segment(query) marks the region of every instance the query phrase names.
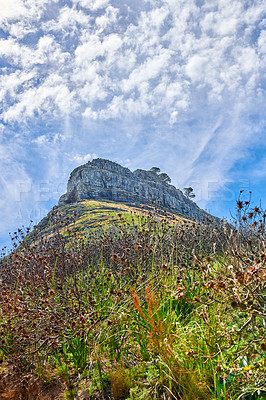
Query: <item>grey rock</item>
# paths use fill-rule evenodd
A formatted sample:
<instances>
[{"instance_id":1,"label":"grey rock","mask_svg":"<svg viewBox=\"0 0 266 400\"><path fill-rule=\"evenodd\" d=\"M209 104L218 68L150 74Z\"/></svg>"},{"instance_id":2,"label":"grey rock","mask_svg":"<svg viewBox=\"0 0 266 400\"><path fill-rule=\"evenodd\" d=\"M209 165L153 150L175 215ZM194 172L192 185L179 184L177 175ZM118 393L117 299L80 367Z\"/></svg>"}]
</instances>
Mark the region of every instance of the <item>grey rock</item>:
<instances>
[{"instance_id":1,"label":"grey rock","mask_svg":"<svg viewBox=\"0 0 266 400\"><path fill-rule=\"evenodd\" d=\"M87 199L102 200L107 200L119 202L146 204L155 204L160 207L169 209L178 214L200 221L210 215L198 207L196 203L185 197L181 191L168 183L161 180L155 172L138 169L133 172L117 163L107 160L98 158L78 167L71 172L67 187L67 193L60 197L58 205L64 205Z\"/></svg>"}]
</instances>

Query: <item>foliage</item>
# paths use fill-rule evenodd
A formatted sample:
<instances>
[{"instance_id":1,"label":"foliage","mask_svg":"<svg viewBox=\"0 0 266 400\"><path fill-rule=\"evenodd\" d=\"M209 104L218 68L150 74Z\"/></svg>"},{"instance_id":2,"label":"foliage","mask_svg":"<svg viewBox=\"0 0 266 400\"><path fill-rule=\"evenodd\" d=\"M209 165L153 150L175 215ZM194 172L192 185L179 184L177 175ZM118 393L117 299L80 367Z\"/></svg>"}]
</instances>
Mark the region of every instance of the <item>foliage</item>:
<instances>
[{"instance_id":1,"label":"foliage","mask_svg":"<svg viewBox=\"0 0 266 400\"><path fill-rule=\"evenodd\" d=\"M265 235L261 225L264 220L263 212L251 208L242 209L239 202L237 206L241 212L235 227L225 224L216 225L207 221L198 224L162 214L119 212L113 224L81 234L79 229L75 229L78 216L70 215L66 221L54 211L53 232L49 237L39 236L29 241L23 240L28 232L15 232L13 251L0 260L0 332L1 336L0 353L3 368L15 370L26 388L32 378L59 375L64 382L69 398L76 398L80 390L87 390L89 398L137 399L228 400L253 400L266 398L266 300L265 296L266 274ZM247 221L241 218L247 214ZM249 212L255 213L249 218Z\"/></svg>"},{"instance_id":2,"label":"foliage","mask_svg":"<svg viewBox=\"0 0 266 400\"><path fill-rule=\"evenodd\" d=\"M164 182L167 183L171 183L171 179L166 173L162 173L158 175L159 179Z\"/></svg>"},{"instance_id":3,"label":"foliage","mask_svg":"<svg viewBox=\"0 0 266 400\"><path fill-rule=\"evenodd\" d=\"M193 188L191 187L187 187L183 189L184 191L184 195L188 198L190 199L195 198L195 194L193 192Z\"/></svg>"},{"instance_id":4,"label":"foliage","mask_svg":"<svg viewBox=\"0 0 266 400\"><path fill-rule=\"evenodd\" d=\"M152 172L156 172L154 173L159 174L161 170L160 169L159 167L153 167L149 170Z\"/></svg>"},{"instance_id":5,"label":"foliage","mask_svg":"<svg viewBox=\"0 0 266 400\"><path fill-rule=\"evenodd\" d=\"M171 183L171 178L165 173L160 173L160 168L156 167L152 167L150 170L150 171L155 173L161 181L165 182L166 183Z\"/></svg>"}]
</instances>

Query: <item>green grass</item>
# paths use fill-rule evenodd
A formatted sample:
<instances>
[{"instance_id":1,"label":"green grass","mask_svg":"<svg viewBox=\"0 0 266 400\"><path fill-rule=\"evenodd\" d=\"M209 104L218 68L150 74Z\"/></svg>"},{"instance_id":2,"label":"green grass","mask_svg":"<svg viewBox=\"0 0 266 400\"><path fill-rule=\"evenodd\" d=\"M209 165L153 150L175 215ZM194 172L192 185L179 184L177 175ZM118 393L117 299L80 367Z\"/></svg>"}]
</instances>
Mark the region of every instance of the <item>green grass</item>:
<instances>
[{"instance_id":1,"label":"green grass","mask_svg":"<svg viewBox=\"0 0 266 400\"><path fill-rule=\"evenodd\" d=\"M170 214L154 215L155 210L146 209L113 203L86 201L60 209L61 216L51 214L43 227L44 236L37 241L21 241L18 250L1 260L0 323L0 356L3 371L18 370L25 386L32 375L45 382L58 379L65 381L65 396L74 399L81 390L86 390L90 399L104 398L123 399L238 400L266 399L266 386L265 288L266 280L264 255L254 241L251 253L249 243L239 242L237 234L229 240L223 228L191 223ZM73 221L73 213L77 214Z\"/></svg>"},{"instance_id":2,"label":"green grass","mask_svg":"<svg viewBox=\"0 0 266 400\"><path fill-rule=\"evenodd\" d=\"M146 217L152 216L158 220L165 219L173 223L183 221L188 221L186 218L172 213L168 210L160 210L153 206L127 203L118 203L110 201L85 200L73 204L62 206L51 211L36 227L28 236L28 240L32 241L39 240L41 236L53 237L56 231L66 236L69 234L69 231L78 230L81 235L96 229L102 229L104 230L113 225L119 226L123 217L123 224L127 223L129 227L135 224L139 224L141 217Z\"/></svg>"}]
</instances>

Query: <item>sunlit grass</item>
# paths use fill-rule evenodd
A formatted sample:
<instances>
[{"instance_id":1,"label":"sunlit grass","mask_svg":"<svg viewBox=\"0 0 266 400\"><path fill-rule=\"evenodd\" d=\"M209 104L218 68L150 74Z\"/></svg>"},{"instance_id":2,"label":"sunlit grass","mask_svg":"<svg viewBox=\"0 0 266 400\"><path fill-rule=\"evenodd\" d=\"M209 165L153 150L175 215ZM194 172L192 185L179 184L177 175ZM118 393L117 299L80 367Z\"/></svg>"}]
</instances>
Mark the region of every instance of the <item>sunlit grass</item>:
<instances>
[{"instance_id":1,"label":"sunlit grass","mask_svg":"<svg viewBox=\"0 0 266 400\"><path fill-rule=\"evenodd\" d=\"M264 244L264 236L239 240L237 232L231 233L231 227L192 223L159 215L156 219L148 209L144 212L141 206L137 211L126 205L91 201L79 203L79 215L75 206L67 209L70 215L53 216L55 229L50 235L27 242L17 234L18 245L11 254L1 260L0 358L2 362L2 374L13 369L18 375L24 386L35 377L46 383L59 379L64 382L66 395L73 400L81 390L86 390L89 399L97 399L100 395L117 399L254 400L266 398L265 286L266 282ZM92 228L97 220L99 228L81 232L80 228L86 221Z\"/></svg>"}]
</instances>

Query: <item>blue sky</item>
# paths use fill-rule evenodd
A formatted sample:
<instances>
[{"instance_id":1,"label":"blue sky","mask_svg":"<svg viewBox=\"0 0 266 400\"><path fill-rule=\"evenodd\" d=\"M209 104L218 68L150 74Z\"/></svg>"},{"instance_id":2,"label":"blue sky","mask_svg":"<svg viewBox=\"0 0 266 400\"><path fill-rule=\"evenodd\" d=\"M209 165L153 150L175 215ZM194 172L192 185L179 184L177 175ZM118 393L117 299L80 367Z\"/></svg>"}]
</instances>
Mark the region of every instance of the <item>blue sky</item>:
<instances>
[{"instance_id":1,"label":"blue sky","mask_svg":"<svg viewBox=\"0 0 266 400\"><path fill-rule=\"evenodd\" d=\"M37 223L57 201L60 195L65 192L68 177L72 169L96 157L108 158L132 169L157 166L170 175L173 184L181 189L189 185L194 187L197 204L218 216L229 216L240 188L253 192L254 204L261 200L265 208L266 184L265 73L266 35L265 28L265 2L261 0L62 0L0 0L0 100L1 104L0 125L0 245L8 244L8 231L13 231L32 220Z\"/></svg>"}]
</instances>

